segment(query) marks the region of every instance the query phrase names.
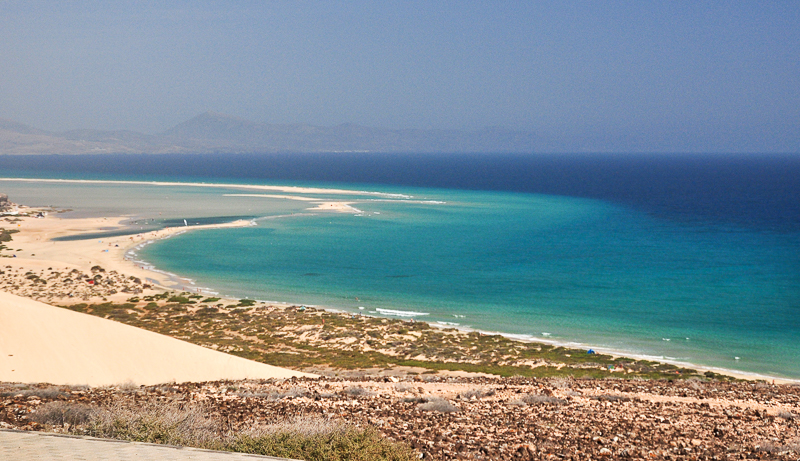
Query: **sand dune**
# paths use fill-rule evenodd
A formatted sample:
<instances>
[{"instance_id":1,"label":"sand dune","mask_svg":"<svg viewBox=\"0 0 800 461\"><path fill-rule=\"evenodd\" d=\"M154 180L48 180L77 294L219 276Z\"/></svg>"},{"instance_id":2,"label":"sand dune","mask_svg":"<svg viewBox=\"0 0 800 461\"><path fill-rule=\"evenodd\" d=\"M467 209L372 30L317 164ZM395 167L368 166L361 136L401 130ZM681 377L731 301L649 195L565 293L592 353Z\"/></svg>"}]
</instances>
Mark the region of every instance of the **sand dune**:
<instances>
[{"instance_id":1,"label":"sand dune","mask_svg":"<svg viewBox=\"0 0 800 461\"><path fill-rule=\"evenodd\" d=\"M205 348L172 338L112 321L71 311L0 291L0 381L33 383L40 382L97 386L132 382L136 384L155 384L169 382L194 382L227 379L246 379L287 378L293 376L309 376L303 373L259 363Z\"/></svg>"}]
</instances>

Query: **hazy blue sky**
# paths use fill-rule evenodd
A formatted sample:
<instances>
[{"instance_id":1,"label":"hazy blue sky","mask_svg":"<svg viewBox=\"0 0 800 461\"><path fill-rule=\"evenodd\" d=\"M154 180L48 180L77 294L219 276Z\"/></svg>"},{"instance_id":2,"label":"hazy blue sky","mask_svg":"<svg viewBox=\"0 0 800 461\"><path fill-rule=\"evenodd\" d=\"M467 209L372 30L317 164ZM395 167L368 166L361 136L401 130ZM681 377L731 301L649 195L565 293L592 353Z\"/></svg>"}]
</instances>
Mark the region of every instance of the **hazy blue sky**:
<instances>
[{"instance_id":1,"label":"hazy blue sky","mask_svg":"<svg viewBox=\"0 0 800 461\"><path fill-rule=\"evenodd\" d=\"M475 129L492 126L527 130L574 150L777 151L800 152L800 1L531 2L471 1L384 1L310 2L300 1L72 2L0 0L0 116L49 130L82 128L125 129L154 133L209 110L265 122L331 125L347 122L389 128L442 128Z\"/></svg>"}]
</instances>

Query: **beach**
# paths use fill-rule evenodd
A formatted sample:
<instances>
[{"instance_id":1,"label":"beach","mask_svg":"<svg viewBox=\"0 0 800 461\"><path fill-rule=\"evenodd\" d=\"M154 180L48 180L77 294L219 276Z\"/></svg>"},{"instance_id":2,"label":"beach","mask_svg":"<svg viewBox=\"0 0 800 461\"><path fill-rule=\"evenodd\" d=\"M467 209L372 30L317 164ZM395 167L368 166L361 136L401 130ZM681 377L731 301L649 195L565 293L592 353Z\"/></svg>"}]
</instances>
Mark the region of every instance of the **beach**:
<instances>
[{"instance_id":1,"label":"beach","mask_svg":"<svg viewBox=\"0 0 800 461\"><path fill-rule=\"evenodd\" d=\"M160 270L137 260L134 252L144 244L188 232L250 226L251 222L243 220L219 224L168 227L153 231L79 240L52 240L61 237L114 232L127 229L131 232L135 232L128 222L131 218L126 216L66 219L51 211L42 218L30 217L6 217L6 221L18 230L11 245L13 251L6 250L2 263L4 273L0 288L14 294L50 304L62 306L91 303L124 303L133 298L142 299L163 294L165 290L210 296L216 293L196 287L192 280ZM702 372L720 373L740 379L762 378L779 383L792 383L796 381L682 363L674 363L674 367L690 368ZM377 350L365 341L337 343L323 340L318 333L310 344L334 349L355 347L366 351ZM434 327L447 332L445 337L470 337L474 330L433 323ZM324 202L313 208L336 213L347 212L351 206L350 202ZM540 366L548 362L536 359L517 360L508 355L504 362L522 366ZM414 358L424 360L448 360L444 354L435 357L422 355ZM269 309L286 310L291 304L264 305ZM222 298L230 311L240 300ZM386 351L393 356L400 355L397 348L386 347ZM310 341L312 337L303 332L301 324L299 337ZM353 314L337 313L332 314L352 320ZM610 357L625 358L618 353L608 351ZM541 343L559 345L543 337ZM27 210L35 215L39 210ZM647 362L646 358L641 357L637 360ZM453 339L454 346L460 341ZM366 318L359 313L358 318ZM523 343L532 341L526 338Z\"/></svg>"},{"instance_id":2,"label":"beach","mask_svg":"<svg viewBox=\"0 0 800 461\"><path fill-rule=\"evenodd\" d=\"M94 265L102 267L108 272L112 271L152 282L146 285L167 288L176 283L164 274L143 268L124 256L128 251L143 243L157 239L167 238L187 231L189 227L173 227L142 233L136 233L131 226L124 223L131 218L125 216L97 218L60 219L50 213L44 218L23 218L18 222L11 221L11 227L21 232L14 235L14 252L10 252L11 258L4 258L2 262L14 269L43 269L49 267L55 267L68 272L74 269L89 273ZM96 239L60 241L54 240L60 237L118 231L128 229L132 234ZM191 230L248 226L250 222L241 220L222 224L192 226ZM99 292L110 300L125 299L125 293L110 293L111 289ZM58 299L58 293L53 293L51 299Z\"/></svg>"},{"instance_id":3,"label":"beach","mask_svg":"<svg viewBox=\"0 0 800 461\"><path fill-rule=\"evenodd\" d=\"M4 218L3 227L16 229L1 261L0 318L4 331L0 345L0 428L78 432L82 426L59 425L43 416L65 405L125 408L144 412L156 402L168 402L175 413L196 407L234 431L299 414L376 428L388 440L405 444L425 459L528 459L616 457L668 459L672 456L718 457L769 455L776 459L791 459L800 447L795 417L800 413L800 387L777 381L736 381L733 376L602 354L588 355L583 351L442 326L434 328L424 322L328 311L308 306L219 297L192 288L191 281L143 266L129 253L146 242L187 232L250 225L247 220L215 225L174 227L156 231L81 240L50 240L68 235L112 232L126 227L126 217L63 219L51 210L45 217L19 216ZM37 215L39 210L21 209L26 214Z\"/></svg>"},{"instance_id":4,"label":"beach","mask_svg":"<svg viewBox=\"0 0 800 461\"><path fill-rule=\"evenodd\" d=\"M4 330L2 347L3 353L0 380L68 384L109 385L127 382L138 384L154 384L163 382L300 376L304 374L241 359L107 320L81 315L58 307L84 301L124 301L132 296L159 293L175 281L162 274L143 269L124 257L126 250L148 239L168 237L184 230L175 228L101 240L52 241L54 238L127 228L122 224L126 217L105 218L61 219L52 215L41 217L16 217L6 218L18 232L14 234L14 252L2 259L2 313ZM248 222L233 222L213 227L242 226ZM29 278L30 274L43 272L49 274L44 278ZM35 216L40 212L23 209L23 213ZM102 281L83 274L94 275L103 273ZM25 287L23 280L33 282Z\"/></svg>"}]
</instances>

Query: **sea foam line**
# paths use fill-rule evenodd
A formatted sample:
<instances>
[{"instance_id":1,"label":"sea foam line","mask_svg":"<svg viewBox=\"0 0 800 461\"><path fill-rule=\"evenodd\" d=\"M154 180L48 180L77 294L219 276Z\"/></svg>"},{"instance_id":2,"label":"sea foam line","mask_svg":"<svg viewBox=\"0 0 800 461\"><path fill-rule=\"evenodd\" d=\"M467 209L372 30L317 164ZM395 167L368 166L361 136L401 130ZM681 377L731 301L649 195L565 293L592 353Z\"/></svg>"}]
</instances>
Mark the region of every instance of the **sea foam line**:
<instances>
[{"instance_id":1,"label":"sea foam line","mask_svg":"<svg viewBox=\"0 0 800 461\"><path fill-rule=\"evenodd\" d=\"M429 313L412 311L408 311L391 309L380 308L376 308L376 312L385 315L400 317L408 317L425 316L430 315Z\"/></svg>"}]
</instances>

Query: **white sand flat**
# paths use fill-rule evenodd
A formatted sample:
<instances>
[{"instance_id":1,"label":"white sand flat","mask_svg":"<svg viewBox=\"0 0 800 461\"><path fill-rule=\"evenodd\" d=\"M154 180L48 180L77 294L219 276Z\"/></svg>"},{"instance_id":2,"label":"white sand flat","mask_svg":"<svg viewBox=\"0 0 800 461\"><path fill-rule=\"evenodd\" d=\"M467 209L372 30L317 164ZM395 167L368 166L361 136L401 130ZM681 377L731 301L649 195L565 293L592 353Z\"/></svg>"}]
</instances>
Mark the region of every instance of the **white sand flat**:
<instances>
[{"instance_id":1,"label":"white sand flat","mask_svg":"<svg viewBox=\"0 0 800 461\"><path fill-rule=\"evenodd\" d=\"M217 380L284 378L310 375L253 361L205 348L176 339L109 320L56 307L0 291L0 381L11 382L65 384L98 386L120 384L128 382L147 385L170 382L195 382Z\"/></svg>"}]
</instances>

